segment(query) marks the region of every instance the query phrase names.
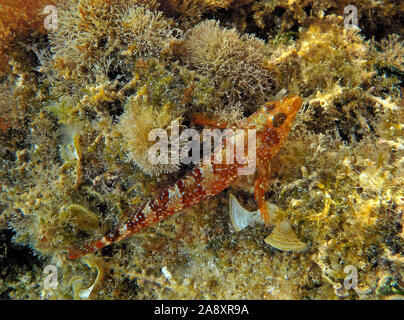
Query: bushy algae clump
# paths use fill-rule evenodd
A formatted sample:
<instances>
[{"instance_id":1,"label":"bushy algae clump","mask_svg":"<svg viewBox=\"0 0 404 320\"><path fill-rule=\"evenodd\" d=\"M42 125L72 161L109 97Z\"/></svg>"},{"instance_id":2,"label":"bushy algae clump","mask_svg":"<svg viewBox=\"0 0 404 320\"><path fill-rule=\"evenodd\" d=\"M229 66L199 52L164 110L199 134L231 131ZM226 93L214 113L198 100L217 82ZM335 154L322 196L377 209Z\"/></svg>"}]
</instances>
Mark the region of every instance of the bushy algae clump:
<instances>
[{"instance_id":1,"label":"bushy algae clump","mask_svg":"<svg viewBox=\"0 0 404 320\"><path fill-rule=\"evenodd\" d=\"M218 93L220 100L227 104L232 105L240 103L247 109L250 103L256 108L257 104L262 104L273 89L272 79L270 71L265 62L269 59L271 52L270 48L266 46L264 41L250 35L241 36L235 29L225 29L219 26L218 22L213 20L209 20L200 23L190 30L184 43L184 49L186 53L186 59L191 68L211 79Z\"/></svg>"},{"instance_id":2,"label":"bushy algae clump","mask_svg":"<svg viewBox=\"0 0 404 320\"><path fill-rule=\"evenodd\" d=\"M14 6L0 2L0 15L8 18L0 23L1 80L0 89L0 238L7 250L0 250L0 263L5 270L0 277L0 297L5 298L86 299L215 298L293 299L314 298L379 299L403 297L403 152L402 129L403 45L400 6L394 2L352 1L358 9L360 29L348 30L343 27L345 1L285 1L131 0L65 0L52 3L58 7L58 28L45 31L41 25L43 1L15 2ZM235 123L254 112L266 101L278 99L289 94L299 94L304 103L285 146L271 163L272 186L266 193L266 200L278 207L308 250L301 253L276 250L263 241L271 231L263 226L249 227L236 233L229 219L228 198L231 191L251 212L257 208L252 194L254 177L245 177L227 191L124 241L105 248L93 255L74 262L66 258L66 249L108 232L149 198L187 172L189 165L151 164L146 153L154 143L147 138L151 129L161 128L170 132L173 121L177 121L181 130L186 128L203 129L191 123L195 112L224 123ZM59 287L50 291L37 281L46 265L57 266ZM352 289L343 288L346 266L356 268L359 287ZM28 263L19 263L22 254ZM10 9L22 14L9 15Z\"/></svg>"}]
</instances>

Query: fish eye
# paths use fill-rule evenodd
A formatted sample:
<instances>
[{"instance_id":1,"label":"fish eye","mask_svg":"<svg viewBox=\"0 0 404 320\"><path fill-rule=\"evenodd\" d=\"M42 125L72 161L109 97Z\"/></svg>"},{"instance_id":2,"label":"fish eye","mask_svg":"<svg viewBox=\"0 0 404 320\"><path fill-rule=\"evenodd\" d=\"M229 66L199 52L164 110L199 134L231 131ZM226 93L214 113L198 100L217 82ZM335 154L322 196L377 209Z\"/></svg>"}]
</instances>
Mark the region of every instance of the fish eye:
<instances>
[{"instance_id":1,"label":"fish eye","mask_svg":"<svg viewBox=\"0 0 404 320\"><path fill-rule=\"evenodd\" d=\"M283 124L287 117L286 114L282 113L277 113L279 114L274 115L272 121L272 123L273 127L277 128L281 126Z\"/></svg>"}]
</instances>

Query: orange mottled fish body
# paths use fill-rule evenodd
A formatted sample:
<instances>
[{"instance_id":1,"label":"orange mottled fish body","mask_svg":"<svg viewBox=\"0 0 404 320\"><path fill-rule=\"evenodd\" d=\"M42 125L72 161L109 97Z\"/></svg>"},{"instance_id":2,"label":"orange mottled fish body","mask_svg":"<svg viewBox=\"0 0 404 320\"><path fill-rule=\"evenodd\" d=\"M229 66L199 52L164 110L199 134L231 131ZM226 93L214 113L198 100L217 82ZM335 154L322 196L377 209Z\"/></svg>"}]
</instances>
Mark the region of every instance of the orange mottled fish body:
<instances>
[{"instance_id":1,"label":"orange mottled fish body","mask_svg":"<svg viewBox=\"0 0 404 320\"><path fill-rule=\"evenodd\" d=\"M77 258L97 250L143 230L150 225L155 223L219 193L234 183L239 178L239 169L245 168L248 164L235 161L231 164L223 163L217 163L214 153L208 159L204 159L199 166L194 167L187 175L181 178L172 185L160 192L156 198L152 199L145 204L127 221L120 226L112 233L104 236L78 249L69 249L69 258ZM256 181L254 195L263 216L267 224L269 223L269 214L265 207L264 194L269 187L269 166L271 158L279 151L287 137L295 117L302 104L301 98L295 95L277 101L269 102L245 120L239 127L246 130L251 129L256 129L256 167L258 171L258 177ZM224 155L229 147L226 143L220 151ZM199 119L196 123L203 124L212 124L212 120L205 122Z\"/></svg>"}]
</instances>

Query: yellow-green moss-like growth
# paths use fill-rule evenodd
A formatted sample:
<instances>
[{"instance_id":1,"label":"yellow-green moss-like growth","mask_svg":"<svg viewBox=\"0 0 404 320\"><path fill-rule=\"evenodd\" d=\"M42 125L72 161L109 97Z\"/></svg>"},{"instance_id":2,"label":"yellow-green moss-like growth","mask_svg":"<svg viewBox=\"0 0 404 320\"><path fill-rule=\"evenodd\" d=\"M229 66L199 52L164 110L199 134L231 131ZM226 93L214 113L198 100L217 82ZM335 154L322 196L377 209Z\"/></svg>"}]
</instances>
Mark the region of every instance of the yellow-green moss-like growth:
<instances>
[{"instance_id":1,"label":"yellow-green moss-like growth","mask_svg":"<svg viewBox=\"0 0 404 320\"><path fill-rule=\"evenodd\" d=\"M242 1L66 0L58 4L59 28L48 36L29 38L38 48L35 54L21 42L14 48L15 38L1 42L0 52L6 52L9 43L16 51L0 86L0 228L12 228L16 235L9 235L0 251L0 266L18 251L12 242L26 244L32 254L23 258L34 264L15 264L0 274L0 297L60 299L72 298L109 299L194 298L205 299L381 299L402 297L403 203L402 92L402 41L396 35L370 42L363 36L388 24L378 35L384 34L397 24L399 7L392 2L352 1L358 8L362 32L343 29L343 1ZM281 252L263 242L271 230L257 226L235 233L229 221L227 191L126 240L108 247L82 260L67 260L66 247L82 245L88 240L111 231L145 201L186 172L188 166L152 166L146 162L149 130L157 127L168 128L173 119L180 119L181 128L194 127L189 116L196 111L223 122L234 123L255 110L263 101L277 99L294 92L305 101L284 147L271 163L272 187L266 194L268 201L281 208L297 235L309 247L305 253ZM256 210L253 192L253 177L246 177L230 190L251 210ZM58 267L58 290L48 291L38 281L47 263ZM345 266L354 266L358 272L358 288L347 290L343 286ZM11 30L21 24L19 17L9 16ZM30 29L23 27L17 39L26 39Z\"/></svg>"},{"instance_id":2,"label":"yellow-green moss-like growth","mask_svg":"<svg viewBox=\"0 0 404 320\"><path fill-rule=\"evenodd\" d=\"M228 29L220 27L217 21L210 20L202 22L189 31L184 44L184 48L186 51L186 59L190 66L202 74L212 79L219 96L223 102L231 106L240 101L246 107L252 104L259 104L265 101L266 98L273 88L273 84L269 70L266 67L265 62L270 54L270 51L263 41L251 35L241 35L234 29Z\"/></svg>"}]
</instances>

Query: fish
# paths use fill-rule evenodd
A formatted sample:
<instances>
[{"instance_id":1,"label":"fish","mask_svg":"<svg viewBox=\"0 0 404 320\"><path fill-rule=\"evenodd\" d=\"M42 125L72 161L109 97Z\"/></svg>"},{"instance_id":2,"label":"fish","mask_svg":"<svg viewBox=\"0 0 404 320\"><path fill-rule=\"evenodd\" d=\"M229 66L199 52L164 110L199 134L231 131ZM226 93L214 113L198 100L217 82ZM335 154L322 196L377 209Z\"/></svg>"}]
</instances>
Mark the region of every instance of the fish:
<instances>
[{"instance_id":1,"label":"fish","mask_svg":"<svg viewBox=\"0 0 404 320\"><path fill-rule=\"evenodd\" d=\"M292 95L281 99L266 103L250 116L237 124L238 129L231 139L232 143L224 144L221 149L217 150L191 169L189 173L180 178L176 182L160 191L155 198L149 200L131 215L129 219L120 224L113 232L83 245L79 248L73 247L68 249L68 255L70 259L75 259L93 252L144 230L149 226L161 221L194 205L218 194L236 182L240 176L240 170L248 168L249 164L245 161L217 162L218 155L222 155L225 160L228 154L234 154L235 143L240 137L241 133L254 129L256 139L254 156L255 164L253 173L258 173L254 186L254 197L260 210L261 217L269 226L269 209L265 197L265 192L270 188L270 163L272 158L281 148L286 140L296 116L302 105L302 99L297 95ZM193 123L197 125L207 125L219 127L224 125L210 119L206 119L202 117L194 117Z\"/></svg>"}]
</instances>

